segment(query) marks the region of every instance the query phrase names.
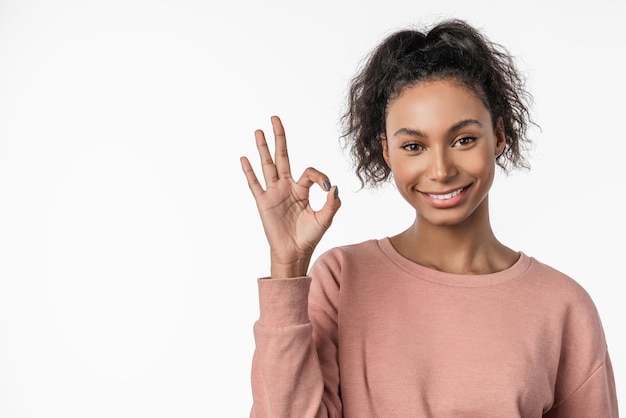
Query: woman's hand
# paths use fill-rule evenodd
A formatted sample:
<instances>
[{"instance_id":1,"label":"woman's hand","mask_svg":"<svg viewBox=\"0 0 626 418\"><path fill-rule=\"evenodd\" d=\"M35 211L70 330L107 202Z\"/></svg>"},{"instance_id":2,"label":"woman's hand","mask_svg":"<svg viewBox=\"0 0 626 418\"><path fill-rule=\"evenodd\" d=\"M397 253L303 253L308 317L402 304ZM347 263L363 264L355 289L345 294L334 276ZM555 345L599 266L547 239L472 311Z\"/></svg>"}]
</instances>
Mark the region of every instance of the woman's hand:
<instances>
[{"instance_id":1,"label":"woman's hand","mask_svg":"<svg viewBox=\"0 0 626 418\"><path fill-rule=\"evenodd\" d=\"M247 157L241 157L241 165L256 203L270 247L272 278L298 277L306 274L313 251L325 232L330 226L333 218L340 206L337 186L332 187L327 176L313 168L307 168L297 182L292 179L284 129L280 120L276 115L271 118L275 141L275 154L273 160L264 135L260 129L255 132L256 144L261 162L266 188L262 187ZM314 211L309 204L309 191L313 184L317 184L328 192L325 204L319 211Z\"/></svg>"}]
</instances>

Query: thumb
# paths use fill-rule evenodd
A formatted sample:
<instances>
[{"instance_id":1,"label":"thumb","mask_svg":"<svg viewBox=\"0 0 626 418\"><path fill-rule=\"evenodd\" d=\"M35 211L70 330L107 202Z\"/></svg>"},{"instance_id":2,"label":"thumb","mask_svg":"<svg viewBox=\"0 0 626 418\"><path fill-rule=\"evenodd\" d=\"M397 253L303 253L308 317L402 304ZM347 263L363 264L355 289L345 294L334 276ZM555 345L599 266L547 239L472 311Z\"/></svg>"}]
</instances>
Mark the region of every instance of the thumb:
<instances>
[{"instance_id":1,"label":"thumb","mask_svg":"<svg viewBox=\"0 0 626 418\"><path fill-rule=\"evenodd\" d=\"M334 217L341 205L341 201L338 194L339 192L337 186L333 186L327 194L326 202L322 208L318 212L318 219L327 229L331 224Z\"/></svg>"}]
</instances>

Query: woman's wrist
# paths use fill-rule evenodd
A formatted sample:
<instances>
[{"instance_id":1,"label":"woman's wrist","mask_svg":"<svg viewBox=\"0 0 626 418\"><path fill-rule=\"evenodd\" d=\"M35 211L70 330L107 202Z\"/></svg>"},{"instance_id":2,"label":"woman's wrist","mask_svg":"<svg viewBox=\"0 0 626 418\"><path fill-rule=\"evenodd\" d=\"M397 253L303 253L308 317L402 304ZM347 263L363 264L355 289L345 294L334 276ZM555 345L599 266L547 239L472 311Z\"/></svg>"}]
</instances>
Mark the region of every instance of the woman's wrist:
<instances>
[{"instance_id":1,"label":"woman's wrist","mask_svg":"<svg viewBox=\"0 0 626 418\"><path fill-rule=\"evenodd\" d=\"M287 278L300 277L304 276L308 273L308 269L310 258L305 259L301 260L295 262L286 264L273 261L271 262L270 271L270 278Z\"/></svg>"}]
</instances>

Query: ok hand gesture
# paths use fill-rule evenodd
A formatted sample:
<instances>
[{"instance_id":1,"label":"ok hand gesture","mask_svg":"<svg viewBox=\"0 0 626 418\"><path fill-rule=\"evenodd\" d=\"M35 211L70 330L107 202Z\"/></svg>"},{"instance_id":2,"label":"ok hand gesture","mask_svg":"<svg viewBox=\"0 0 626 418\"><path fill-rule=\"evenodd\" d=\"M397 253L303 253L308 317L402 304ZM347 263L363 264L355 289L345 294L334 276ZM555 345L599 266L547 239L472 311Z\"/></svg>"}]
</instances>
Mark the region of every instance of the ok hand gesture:
<instances>
[{"instance_id":1,"label":"ok hand gesture","mask_svg":"<svg viewBox=\"0 0 626 418\"><path fill-rule=\"evenodd\" d=\"M261 162L266 188L262 187L247 157L241 157L242 168L256 203L270 247L271 265L271 278L299 277L306 274L313 251L332 222L334 216L341 204L336 186L332 186L326 175L313 168L307 168L297 182L292 178L283 125L278 117L274 116L271 120L275 139L275 155L272 159L263 131L259 130L255 132L256 144ZM325 204L319 211L314 211L309 204L309 191L313 184L317 184L328 192Z\"/></svg>"}]
</instances>

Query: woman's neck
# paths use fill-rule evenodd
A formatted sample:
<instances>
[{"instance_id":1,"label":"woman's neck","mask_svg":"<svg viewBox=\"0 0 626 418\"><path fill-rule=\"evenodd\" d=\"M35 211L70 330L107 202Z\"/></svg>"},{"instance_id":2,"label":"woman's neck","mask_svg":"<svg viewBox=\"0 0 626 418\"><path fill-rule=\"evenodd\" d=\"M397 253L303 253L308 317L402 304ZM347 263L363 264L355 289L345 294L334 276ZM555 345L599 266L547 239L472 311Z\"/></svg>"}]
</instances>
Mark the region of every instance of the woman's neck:
<instances>
[{"instance_id":1,"label":"woman's neck","mask_svg":"<svg viewBox=\"0 0 626 418\"><path fill-rule=\"evenodd\" d=\"M391 242L394 247L401 255L410 260L426 267L445 272L460 274L489 274L507 269L517 261L519 254L501 243L496 238L492 230L487 216L482 219L470 219L462 224L447 226L433 225L417 218L413 225L403 232L391 238Z\"/></svg>"}]
</instances>

